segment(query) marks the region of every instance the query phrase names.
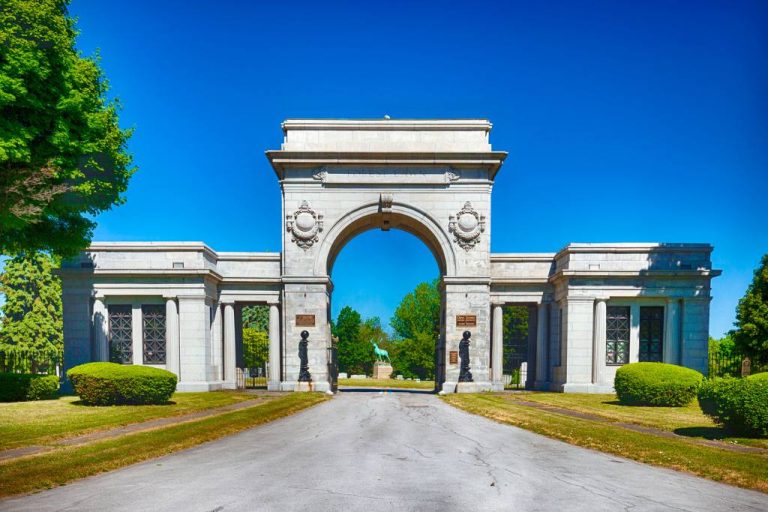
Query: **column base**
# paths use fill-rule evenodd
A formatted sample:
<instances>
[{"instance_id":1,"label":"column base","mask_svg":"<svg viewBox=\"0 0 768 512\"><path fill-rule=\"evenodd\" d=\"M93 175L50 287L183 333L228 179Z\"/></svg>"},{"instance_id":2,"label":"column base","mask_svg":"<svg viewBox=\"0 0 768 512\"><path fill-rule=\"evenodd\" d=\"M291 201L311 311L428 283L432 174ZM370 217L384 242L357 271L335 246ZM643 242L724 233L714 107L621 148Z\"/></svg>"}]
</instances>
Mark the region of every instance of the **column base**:
<instances>
[{"instance_id":1,"label":"column base","mask_svg":"<svg viewBox=\"0 0 768 512\"><path fill-rule=\"evenodd\" d=\"M176 390L178 392L198 392L215 391L225 389L224 385L225 383L221 381L208 382L202 381L188 381L178 383Z\"/></svg>"},{"instance_id":2,"label":"column base","mask_svg":"<svg viewBox=\"0 0 768 512\"><path fill-rule=\"evenodd\" d=\"M502 382L492 382L491 385L491 391L497 392L505 390L504 389L504 383Z\"/></svg>"},{"instance_id":3,"label":"column base","mask_svg":"<svg viewBox=\"0 0 768 512\"><path fill-rule=\"evenodd\" d=\"M269 381L267 385L267 390L270 391L280 391L282 390L281 383L280 381Z\"/></svg>"},{"instance_id":4,"label":"column base","mask_svg":"<svg viewBox=\"0 0 768 512\"><path fill-rule=\"evenodd\" d=\"M330 384L326 381L307 382L290 381L280 383L280 390L283 391L308 392L327 392L331 390Z\"/></svg>"},{"instance_id":5,"label":"column base","mask_svg":"<svg viewBox=\"0 0 768 512\"><path fill-rule=\"evenodd\" d=\"M566 393L578 393L601 394L613 393L614 389L612 385L606 384L580 383L566 383L559 386L557 390Z\"/></svg>"}]
</instances>

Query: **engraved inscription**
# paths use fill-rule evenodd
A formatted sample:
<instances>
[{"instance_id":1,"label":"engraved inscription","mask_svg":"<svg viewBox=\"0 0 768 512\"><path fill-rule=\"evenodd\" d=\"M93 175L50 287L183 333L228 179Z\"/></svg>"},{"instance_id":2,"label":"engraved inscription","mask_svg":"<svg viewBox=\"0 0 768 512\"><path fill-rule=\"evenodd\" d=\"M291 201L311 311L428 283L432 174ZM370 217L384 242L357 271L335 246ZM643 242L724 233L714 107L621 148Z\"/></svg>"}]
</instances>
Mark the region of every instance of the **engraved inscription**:
<instances>
[{"instance_id":1,"label":"engraved inscription","mask_svg":"<svg viewBox=\"0 0 768 512\"><path fill-rule=\"evenodd\" d=\"M296 326L313 327L315 326L315 315L311 314L297 314L295 318L295 322Z\"/></svg>"},{"instance_id":2,"label":"engraved inscription","mask_svg":"<svg viewBox=\"0 0 768 512\"><path fill-rule=\"evenodd\" d=\"M456 327L476 327L477 323L477 319L476 315L456 315Z\"/></svg>"}]
</instances>

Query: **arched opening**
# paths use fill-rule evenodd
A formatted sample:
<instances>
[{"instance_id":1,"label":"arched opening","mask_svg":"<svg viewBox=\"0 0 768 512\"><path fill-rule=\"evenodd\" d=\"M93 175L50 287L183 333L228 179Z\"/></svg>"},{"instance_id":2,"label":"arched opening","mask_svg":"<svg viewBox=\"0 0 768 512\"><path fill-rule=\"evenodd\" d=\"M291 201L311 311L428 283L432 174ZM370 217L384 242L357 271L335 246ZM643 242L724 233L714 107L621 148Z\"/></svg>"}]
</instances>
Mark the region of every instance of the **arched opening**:
<instances>
[{"instance_id":1,"label":"arched opening","mask_svg":"<svg viewBox=\"0 0 768 512\"><path fill-rule=\"evenodd\" d=\"M444 380L444 296L441 277L445 275L448 263L441 244L426 227L403 215L390 216L385 227L380 215L369 215L358 219L339 231L327 253L327 272L333 283L329 308L333 335L339 338L338 355L341 386L382 386L396 388L437 389ZM378 369L388 373L387 361L391 364L392 372L385 381ZM381 351L377 352L374 343Z\"/></svg>"}]
</instances>

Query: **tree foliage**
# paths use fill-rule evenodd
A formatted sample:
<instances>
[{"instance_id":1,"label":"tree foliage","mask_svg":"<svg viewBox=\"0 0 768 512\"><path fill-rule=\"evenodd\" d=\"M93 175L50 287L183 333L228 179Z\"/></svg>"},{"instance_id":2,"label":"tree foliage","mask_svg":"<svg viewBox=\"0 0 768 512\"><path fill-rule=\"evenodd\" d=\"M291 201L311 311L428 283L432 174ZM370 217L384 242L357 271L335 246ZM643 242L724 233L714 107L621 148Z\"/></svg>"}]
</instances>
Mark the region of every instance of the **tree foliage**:
<instances>
[{"instance_id":1,"label":"tree foliage","mask_svg":"<svg viewBox=\"0 0 768 512\"><path fill-rule=\"evenodd\" d=\"M390 323L395 332L395 338L392 342L392 361L395 374L401 374L407 378L415 378L428 379L434 378L435 370L435 350L440 331L440 319L441 297L439 289L439 278L430 282L420 283L414 290L405 296L397 308Z\"/></svg>"},{"instance_id":2,"label":"tree foliage","mask_svg":"<svg viewBox=\"0 0 768 512\"><path fill-rule=\"evenodd\" d=\"M250 327L244 327L242 332L243 346L243 363L246 368L263 368L269 357L269 342L268 333L263 330Z\"/></svg>"},{"instance_id":3,"label":"tree foliage","mask_svg":"<svg viewBox=\"0 0 768 512\"><path fill-rule=\"evenodd\" d=\"M82 57L75 48L76 33L74 20L67 15L68 0L3 0L0 10L0 253L11 254L37 250L49 250L64 256L73 255L88 244L95 224L89 217L124 202L122 195L134 170L125 144L132 132L120 128L118 122L118 102L107 98L108 85L96 58Z\"/></svg>"},{"instance_id":4,"label":"tree foliage","mask_svg":"<svg viewBox=\"0 0 768 512\"><path fill-rule=\"evenodd\" d=\"M735 345L740 352L749 357L754 365L760 367L768 365L768 253L762 257L760 266L755 270L753 280L737 307L736 325L737 329L732 334Z\"/></svg>"},{"instance_id":5,"label":"tree foliage","mask_svg":"<svg viewBox=\"0 0 768 512\"><path fill-rule=\"evenodd\" d=\"M338 338L338 351L339 371L351 374L362 374L371 375L374 359L373 346L368 340L364 340L361 335L362 321L360 314L349 306L345 306L338 314L336 321L332 323L332 334ZM370 333L369 328L365 328L366 336Z\"/></svg>"},{"instance_id":6,"label":"tree foliage","mask_svg":"<svg viewBox=\"0 0 768 512\"><path fill-rule=\"evenodd\" d=\"M439 288L439 278L430 282L419 283L414 290L406 295L396 309L390 323L397 337L411 339L415 337L417 333L433 333L436 339L439 334L440 326L440 316L441 298Z\"/></svg>"},{"instance_id":7,"label":"tree foliage","mask_svg":"<svg viewBox=\"0 0 768 512\"><path fill-rule=\"evenodd\" d=\"M27 256L18 256L5 262L4 270L0 277L0 291L5 297L5 302L2 307L3 316L0 331L0 351L9 370L26 372L53 371L55 365L62 361L63 349L61 287L59 279L52 273L54 262L52 256L40 253Z\"/></svg>"},{"instance_id":8,"label":"tree foliage","mask_svg":"<svg viewBox=\"0 0 768 512\"><path fill-rule=\"evenodd\" d=\"M243 328L250 328L265 332L268 332L269 322L269 306L259 305L244 306L241 313L242 317L242 324Z\"/></svg>"}]
</instances>

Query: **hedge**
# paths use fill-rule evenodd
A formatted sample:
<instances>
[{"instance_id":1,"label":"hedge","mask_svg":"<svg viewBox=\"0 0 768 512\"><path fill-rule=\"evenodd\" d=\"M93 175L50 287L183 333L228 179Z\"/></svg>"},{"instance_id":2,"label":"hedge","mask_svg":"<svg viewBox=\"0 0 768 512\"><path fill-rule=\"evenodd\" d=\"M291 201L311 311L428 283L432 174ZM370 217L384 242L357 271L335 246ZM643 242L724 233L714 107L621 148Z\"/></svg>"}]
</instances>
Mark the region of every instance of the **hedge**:
<instances>
[{"instance_id":1,"label":"hedge","mask_svg":"<svg viewBox=\"0 0 768 512\"><path fill-rule=\"evenodd\" d=\"M698 389L703 379L703 375L692 369L670 364L654 362L641 362L624 365L617 370L614 385L618 399L621 403L630 405L671 406L678 407L688 405L697 395Z\"/></svg>"},{"instance_id":2,"label":"hedge","mask_svg":"<svg viewBox=\"0 0 768 512\"><path fill-rule=\"evenodd\" d=\"M55 375L45 375L2 372L0 375L0 402L7 402L51 399L57 397L59 386L59 378Z\"/></svg>"},{"instance_id":3,"label":"hedge","mask_svg":"<svg viewBox=\"0 0 768 512\"><path fill-rule=\"evenodd\" d=\"M162 404L168 401L176 388L177 378L173 373L162 369L140 366L125 365L107 362L98 362L85 364L74 367L67 372L67 376L72 383L75 391L85 403L93 405L117 405Z\"/></svg>"},{"instance_id":4,"label":"hedge","mask_svg":"<svg viewBox=\"0 0 768 512\"><path fill-rule=\"evenodd\" d=\"M768 373L760 373L743 379L729 378L716 378L705 382L701 387L698 394L699 403L704 413L710 416L718 423L722 425L730 432L750 436L768 436Z\"/></svg>"}]
</instances>

